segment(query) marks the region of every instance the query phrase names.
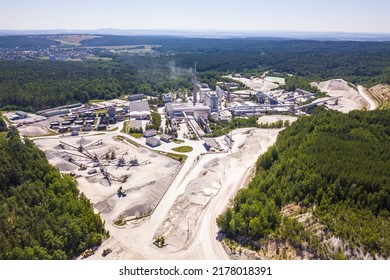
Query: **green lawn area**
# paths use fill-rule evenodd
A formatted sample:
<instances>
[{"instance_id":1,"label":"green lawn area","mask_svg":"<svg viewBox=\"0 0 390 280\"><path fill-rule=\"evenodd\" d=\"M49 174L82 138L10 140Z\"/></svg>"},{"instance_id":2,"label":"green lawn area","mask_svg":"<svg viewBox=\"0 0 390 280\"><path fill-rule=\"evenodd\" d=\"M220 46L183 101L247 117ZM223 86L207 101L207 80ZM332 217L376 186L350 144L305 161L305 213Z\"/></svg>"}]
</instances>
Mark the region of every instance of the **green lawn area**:
<instances>
[{"instance_id":1,"label":"green lawn area","mask_svg":"<svg viewBox=\"0 0 390 280\"><path fill-rule=\"evenodd\" d=\"M185 141L181 139L173 139L172 142L179 144L186 142Z\"/></svg>"},{"instance_id":2,"label":"green lawn area","mask_svg":"<svg viewBox=\"0 0 390 280\"><path fill-rule=\"evenodd\" d=\"M190 152L194 149L190 146L182 146L174 148L171 150L178 152L185 153Z\"/></svg>"},{"instance_id":3,"label":"green lawn area","mask_svg":"<svg viewBox=\"0 0 390 280\"><path fill-rule=\"evenodd\" d=\"M104 101L106 100L100 99L90 99L88 103L90 104L95 103L99 103ZM100 110L103 112L104 112L108 111L105 109ZM97 112L96 110L95 112Z\"/></svg>"},{"instance_id":4,"label":"green lawn area","mask_svg":"<svg viewBox=\"0 0 390 280\"><path fill-rule=\"evenodd\" d=\"M182 155L173 153L169 153L161 151L156 151L160 154L171 158L180 162L186 161L185 160L189 157L186 155Z\"/></svg>"},{"instance_id":5,"label":"green lawn area","mask_svg":"<svg viewBox=\"0 0 390 280\"><path fill-rule=\"evenodd\" d=\"M130 133L131 136L136 138L140 138L144 136L143 135L142 133Z\"/></svg>"}]
</instances>

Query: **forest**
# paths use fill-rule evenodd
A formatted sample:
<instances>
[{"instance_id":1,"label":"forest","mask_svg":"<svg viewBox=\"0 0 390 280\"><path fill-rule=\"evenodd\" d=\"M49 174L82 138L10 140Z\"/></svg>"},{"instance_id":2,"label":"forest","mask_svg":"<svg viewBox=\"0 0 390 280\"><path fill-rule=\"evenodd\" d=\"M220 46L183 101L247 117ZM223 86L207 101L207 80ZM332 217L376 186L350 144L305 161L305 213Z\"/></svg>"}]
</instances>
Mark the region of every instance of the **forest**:
<instances>
[{"instance_id":1,"label":"forest","mask_svg":"<svg viewBox=\"0 0 390 280\"><path fill-rule=\"evenodd\" d=\"M87 249L100 245L102 241L109 234L104 229L103 223L99 215L95 214L91 204L84 194L79 192L75 181L68 175L61 175L57 169L48 163L44 153L39 150L29 139L21 139L16 128L11 127L4 135L0 133L0 259L26 259L30 260L57 259L73 259Z\"/></svg>"},{"instance_id":2,"label":"forest","mask_svg":"<svg viewBox=\"0 0 390 280\"><path fill-rule=\"evenodd\" d=\"M86 103L92 99L100 99L107 100L120 97L125 94L142 93L156 96L170 91L190 87L191 81L188 73L183 71L170 78L170 65L163 60L156 60L146 57L142 59L135 58L130 61L124 58L117 62L63 62L41 61L0 61L0 103L3 110L19 109L29 111L35 111L78 102Z\"/></svg>"},{"instance_id":3,"label":"forest","mask_svg":"<svg viewBox=\"0 0 390 280\"><path fill-rule=\"evenodd\" d=\"M345 240L351 253L348 257L353 258L355 250L361 250L373 256L389 258L390 252L390 110L362 111L353 111L347 114L317 108L310 117L302 117L280 133L277 143L258 159L256 174L252 181L236 195L231 207L218 218L217 222L222 231L232 240L238 240L242 237L250 238L254 242L266 242L271 237L287 240L298 248L304 247L317 258L324 259L339 258L321 243L326 237L314 233L294 218L284 215L281 210L288 205L299 205L303 213L311 213L317 223L321 224L328 237L333 235Z\"/></svg>"},{"instance_id":4,"label":"forest","mask_svg":"<svg viewBox=\"0 0 390 280\"><path fill-rule=\"evenodd\" d=\"M309 82L337 78L342 78L350 82L370 86L381 83L390 83L390 42L318 41L256 38L214 39L154 36L101 36L97 38L81 41L80 49L92 46L96 47L108 45L151 44L156 45L154 54L146 55L130 55L122 53L113 53L97 48L96 56L109 57L112 61L80 61L66 62L13 60L9 61L0 61L0 103L3 110L20 109L28 111L40 110L75 102L86 102L91 99L111 99L125 94L142 93L155 96L172 91L191 91L191 76L190 69L196 61L200 81L209 84L213 89L224 74L241 73L247 76L257 75L269 70L296 75L295 77L287 79L287 87L291 89L298 86L310 90ZM45 36L1 36L0 41L0 52L16 46L26 49L36 41L36 47L45 46L53 42L58 43ZM30 42L23 45L24 41Z\"/></svg>"}]
</instances>

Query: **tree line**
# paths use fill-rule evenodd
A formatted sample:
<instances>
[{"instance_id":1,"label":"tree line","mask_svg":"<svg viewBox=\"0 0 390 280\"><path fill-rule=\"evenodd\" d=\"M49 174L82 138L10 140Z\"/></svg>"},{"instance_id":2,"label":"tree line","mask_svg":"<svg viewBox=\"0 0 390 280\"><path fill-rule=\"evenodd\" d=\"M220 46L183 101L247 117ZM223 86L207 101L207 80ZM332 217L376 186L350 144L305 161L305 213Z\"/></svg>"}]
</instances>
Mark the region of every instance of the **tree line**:
<instances>
[{"instance_id":1,"label":"tree line","mask_svg":"<svg viewBox=\"0 0 390 280\"><path fill-rule=\"evenodd\" d=\"M0 259L72 259L79 255L85 250L101 244L102 240L107 234L100 216L94 213L92 205L83 193L79 192L75 181L68 175L61 175L57 169L48 163L44 153L37 148L30 140L26 139L21 140L16 128L11 127L5 135L0 135L0 240Z\"/></svg>"}]
</instances>

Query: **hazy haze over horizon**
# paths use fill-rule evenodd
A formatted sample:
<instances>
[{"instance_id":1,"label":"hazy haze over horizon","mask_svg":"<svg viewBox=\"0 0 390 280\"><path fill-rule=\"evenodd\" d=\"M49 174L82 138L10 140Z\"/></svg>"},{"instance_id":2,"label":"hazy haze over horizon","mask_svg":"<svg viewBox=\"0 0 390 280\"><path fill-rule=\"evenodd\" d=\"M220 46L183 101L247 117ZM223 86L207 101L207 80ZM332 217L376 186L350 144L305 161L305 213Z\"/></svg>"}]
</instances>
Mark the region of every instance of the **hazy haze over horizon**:
<instances>
[{"instance_id":1,"label":"hazy haze over horizon","mask_svg":"<svg viewBox=\"0 0 390 280\"><path fill-rule=\"evenodd\" d=\"M293 1L285 0L275 1L253 0L227 1L220 0L210 1L200 0L191 2L175 0L160 1L156 0L135 1L115 0L108 1L98 0L88 0L78 1L74 0L60 1L38 0L34 1L20 0L14 0L3 3L0 12L0 29L17 30L41 30L58 29L89 30L109 28L122 29L155 30L184 30L193 31L197 30L210 31L220 30L235 31L287 31L310 32L340 32L363 33L390 33L390 19L387 14L390 9L390 1L386 0L357 1L349 0L330 0L326 1L312 0L297 0Z\"/></svg>"}]
</instances>

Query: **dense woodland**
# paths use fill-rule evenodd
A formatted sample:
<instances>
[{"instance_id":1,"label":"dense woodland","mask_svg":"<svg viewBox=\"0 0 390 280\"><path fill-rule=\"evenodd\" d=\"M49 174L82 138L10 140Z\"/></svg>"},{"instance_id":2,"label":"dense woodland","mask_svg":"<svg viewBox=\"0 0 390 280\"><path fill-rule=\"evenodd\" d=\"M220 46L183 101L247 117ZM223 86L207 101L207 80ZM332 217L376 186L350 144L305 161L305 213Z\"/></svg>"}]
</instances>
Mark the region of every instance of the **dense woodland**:
<instances>
[{"instance_id":1,"label":"dense woodland","mask_svg":"<svg viewBox=\"0 0 390 280\"><path fill-rule=\"evenodd\" d=\"M103 236L107 234L104 229L102 221L94 212L91 204L84 194L80 194L75 181L68 175L60 175L59 171L48 163L44 153L37 148L30 140L26 139L21 140L16 129L12 128L4 135L0 133L0 253L0 259L71 259L78 255L88 248L101 244Z\"/></svg>"},{"instance_id":2,"label":"dense woodland","mask_svg":"<svg viewBox=\"0 0 390 280\"><path fill-rule=\"evenodd\" d=\"M345 114L334 111L326 111L318 108L311 117L303 117L281 132L276 144L258 160L256 176L245 189L241 190L234 199L233 206L218 218L218 225L229 238L237 240L244 236L254 241L264 241L271 236L288 241L298 247L308 244L306 248L319 258L342 258L343 251L337 256L321 244L324 238L311 233L296 219L281 215L281 209L288 204L301 205L303 212L311 211L318 222L323 225L328 237L335 235L347 241L350 250L362 248L365 253L390 258L390 111L355 111Z\"/></svg>"},{"instance_id":3,"label":"dense woodland","mask_svg":"<svg viewBox=\"0 0 390 280\"><path fill-rule=\"evenodd\" d=\"M334 78L343 78L353 83L360 83L368 86L380 83L390 83L390 42L363 42L280 40L262 38L220 39L203 39L176 37L148 36L103 36L99 38L82 41L80 48L92 46L142 44L155 45L153 55L132 55L117 53L111 53L96 48L96 56L109 57L111 61L60 62L44 61L0 61L0 104L3 109L22 109L30 111L39 110L74 102L85 102L91 99L110 99L124 94L143 93L156 96L170 91L187 90L191 91L191 76L190 69L196 60L199 73L199 81L207 83L213 88L223 75L234 73L242 73L249 76L259 74L267 70L293 74L298 77L287 79L287 88L299 87L310 90L308 82ZM0 51L15 47L28 49L34 43L37 47L59 42L50 40L44 36L2 36L0 40Z\"/></svg>"},{"instance_id":4,"label":"dense woodland","mask_svg":"<svg viewBox=\"0 0 390 280\"><path fill-rule=\"evenodd\" d=\"M51 46L56 46L60 45L60 43L51 39L47 38L49 37L44 35L34 36L23 36L16 35L12 36L1 36L0 39L0 48L11 49L16 49L14 48L23 49L34 49L47 48Z\"/></svg>"},{"instance_id":5,"label":"dense woodland","mask_svg":"<svg viewBox=\"0 0 390 280\"><path fill-rule=\"evenodd\" d=\"M77 102L85 103L92 99L111 99L119 97L124 94L143 93L150 95L156 95L189 86L192 82L188 77L182 78L181 73L173 78L169 77L170 66L162 61L156 61L151 58L146 58L141 61L137 59L129 62L124 59L119 62L62 62L40 61L0 61L0 103L3 109L21 109L29 111L39 110ZM149 68L150 73L146 73Z\"/></svg>"},{"instance_id":6,"label":"dense woodland","mask_svg":"<svg viewBox=\"0 0 390 280\"><path fill-rule=\"evenodd\" d=\"M7 130L7 125L3 118L1 114L0 115L0 132L3 132Z\"/></svg>"}]
</instances>

